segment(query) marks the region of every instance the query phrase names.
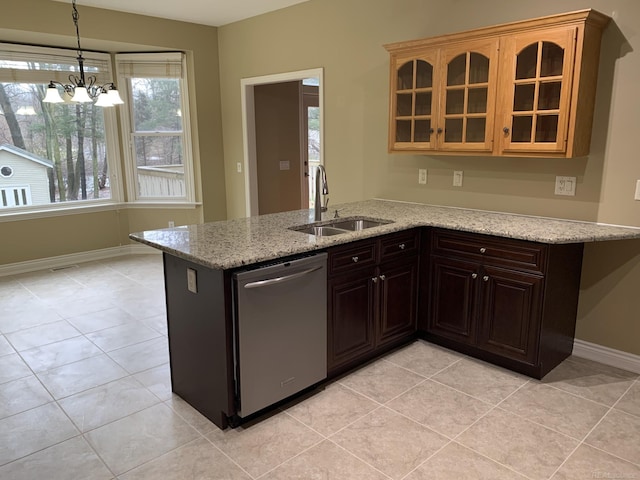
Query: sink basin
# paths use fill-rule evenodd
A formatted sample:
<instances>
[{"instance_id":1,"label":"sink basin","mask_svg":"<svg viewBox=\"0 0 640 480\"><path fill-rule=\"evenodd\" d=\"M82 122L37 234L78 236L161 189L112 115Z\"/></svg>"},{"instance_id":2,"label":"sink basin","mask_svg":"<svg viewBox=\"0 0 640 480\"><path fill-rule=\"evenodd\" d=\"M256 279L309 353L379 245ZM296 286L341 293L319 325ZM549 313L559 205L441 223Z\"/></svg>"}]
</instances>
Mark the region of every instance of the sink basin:
<instances>
[{"instance_id":1,"label":"sink basin","mask_svg":"<svg viewBox=\"0 0 640 480\"><path fill-rule=\"evenodd\" d=\"M392 222L380 220L366 219L344 219L346 220L334 221L329 224L334 228L338 228L351 231L358 231L379 226L387 224Z\"/></svg>"},{"instance_id":2,"label":"sink basin","mask_svg":"<svg viewBox=\"0 0 640 480\"><path fill-rule=\"evenodd\" d=\"M329 226L323 226L305 225L307 226L297 227L291 228L292 230L317 236L318 237L330 236L335 235L347 233L344 229L340 229Z\"/></svg>"},{"instance_id":3,"label":"sink basin","mask_svg":"<svg viewBox=\"0 0 640 480\"><path fill-rule=\"evenodd\" d=\"M343 219L336 219L326 222L305 225L289 228L292 230L312 235L319 237L336 235L363 230L391 223L391 221L366 218L345 218Z\"/></svg>"}]
</instances>

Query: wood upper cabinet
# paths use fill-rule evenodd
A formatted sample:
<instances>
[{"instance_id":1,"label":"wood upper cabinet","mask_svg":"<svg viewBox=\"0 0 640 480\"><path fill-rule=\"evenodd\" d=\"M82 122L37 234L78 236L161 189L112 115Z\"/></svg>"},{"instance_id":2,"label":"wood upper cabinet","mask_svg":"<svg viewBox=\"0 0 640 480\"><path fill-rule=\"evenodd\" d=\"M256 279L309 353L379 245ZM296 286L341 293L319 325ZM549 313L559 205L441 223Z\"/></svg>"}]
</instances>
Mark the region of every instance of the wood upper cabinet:
<instances>
[{"instance_id":1,"label":"wood upper cabinet","mask_svg":"<svg viewBox=\"0 0 640 480\"><path fill-rule=\"evenodd\" d=\"M501 116L502 136L501 150L504 154L515 153L566 153L569 129L569 113L571 105L571 92L574 58L575 40L577 33L577 27L552 29L508 37L503 41L502 62L504 72L500 89L509 101L502 104L503 112Z\"/></svg>"},{"instance_id":2,"label":"wood upper cabinet","mask_svg":"<svg viewBox=\"0 0 640 480\"><path fill-rule=\"evenodd\" d=\"M438 52L434 51L418 56L405 56L399 57L394 61L395 76L393 80L395 85L391 109L391 123L393 127L393 142L398 149L431 150L435 148L435 142L436 138L433 134L436 122L434 116L437 110L438 100L434 93L434 75L437 79L437 62Z\"/></svg>"},{"instance_id":3,"label":"wood upper cabinet","mask_svg":"<svg viewBox=\"0 0 640 480\"><path fill-rule=\"evenodd\" d=\"M385 45L390 54L390 94L389 151L440 154L568 157L585 156L589 151L600 47L601 33L610 18L591 9L435 37Z\"/></svg>"},{"instance_id":4,"label":"wood upper cabinet","mask_svg":"<svg viewBox=\"0 0 640 480\"><path fill-rule=\"evenodd\" d=\"M497 78L497 66L498 42L495 38L487 40L478 40L441 48L440 105L436 131L437 149L455 152L467 151L480 152L489 152L493 149L494 112Z\"/></svg>"}]
</instances>

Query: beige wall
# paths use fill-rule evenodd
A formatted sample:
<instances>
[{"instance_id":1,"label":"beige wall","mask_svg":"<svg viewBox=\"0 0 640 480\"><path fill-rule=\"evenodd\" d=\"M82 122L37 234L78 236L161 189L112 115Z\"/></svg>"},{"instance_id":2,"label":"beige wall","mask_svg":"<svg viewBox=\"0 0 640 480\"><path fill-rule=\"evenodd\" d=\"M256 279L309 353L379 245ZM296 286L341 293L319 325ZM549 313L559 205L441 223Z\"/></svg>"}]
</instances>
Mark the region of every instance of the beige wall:
<instances>
[{"instance_id":1,"label":"beige wall","mask_svg":"<svg viewBox=\"0 0 640 480\"><path fill-rule=\"evenodd\" d=\"M228 217L239 217L245 214L244 176L231 167L243 160L240 99L240 78L320 67L324 67L325 160L333 204L375 197L621 224L640 227L640 202L633 200L635 182L640 176L637 147L640 107L636 78L640 78L640 39L636 30L640 19L640 2L625 0L565 0L530 2L506 0L455 0L446 2L431 0L312 0L306 3L219 28L219 47ZM387 154L388 56L382 44L436 35L591 7L615 18L604 34L591 154L585 158L561 160L395 155ZM636 312L640 310L640 241L622 244L617 242L586 246L577 333L580 339L639 354L640 350ZM553 196L555 175L577 176L576 197ZM456 189L451 186L453 170L464 170L464 186ZM428 185L417 184L417 168L428 168Z\"/></svg>"},{"instance_id":2,"label":"beige wall","mask_svg":"<svg viewBox=\"0 0 640 480\"><path fill-rule=\"evenodd\" d=\"M259 214L266 214L301 209L301 196L300 157L301 153L300 135L301 83L300 81L255 85L254 90L256 136L256 157L258 180ZM289 169L280 169L280 161L289 162Z\"/></svg>"},{"instance_id":3,"label":"beige wall","mask_svg":"<svg viewBox=\"0 0 640 480\"><path fill-rule=\"evenodd\" d=\"M114 52L166 50L182 50L188 52L191 67L190 92L192 99L192 120L198 129L193 139L195 160L197 198L204 206L193 209L124 209L88 214L79 214L21 221L0 222L3 237L0 253L0 265L129 244L128 233L147 229L166 227L171 219L176 225L226 219L226 198L222 152L219 81L216 28L86 7L79 4L81 38L83 47ZM74 47L75 39L70 4L46 0L20 0L3 9L0 19L0 42L30 43L58 47Z\"/></svg>"}]
</instances>

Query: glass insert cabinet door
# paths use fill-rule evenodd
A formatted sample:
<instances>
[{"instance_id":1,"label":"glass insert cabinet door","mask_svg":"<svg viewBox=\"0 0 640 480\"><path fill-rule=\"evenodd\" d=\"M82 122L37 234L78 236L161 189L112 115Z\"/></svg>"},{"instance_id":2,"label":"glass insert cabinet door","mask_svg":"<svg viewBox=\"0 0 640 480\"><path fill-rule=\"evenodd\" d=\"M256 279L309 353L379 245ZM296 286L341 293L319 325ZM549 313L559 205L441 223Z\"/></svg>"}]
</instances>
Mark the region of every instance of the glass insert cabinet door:
<instances>
[{"instance_id":1,"label":"glass insert cabinet door","mask_svg":"<svg viewBox=\"0 0 640 480\"><path fill-rule=\"evenodd\" d=\"M560 31L556 30L545 35L538 32L534 35L521 35L509 39L503 52L507 60L504 64L510 66L510 70L505 74L505 91L510 93L504 96L510 103L504 107L506 113L503 119L502 131L503 137L503 151L524 152L562 152L566 150L569 112L569 98L571 89L575 28L568 28Z\"/></svg>"},{"instance_id":2,"label":"glass insert cabinet door","mask_svg":"<svg viewBox=\"0 0 640 480\"><path fill-rule=\"evenodd\" d=\"M437 144L439 149L461 151L467 150L480 151L491 151L493 147L494 125L494 110L497 79L497 69L498 40L468 42L459 46L452 46L441 50L441 109L437 129Z\"/></svg>"},{"instance_id":3,"label":"glass insert cabinet door","mask_svg":"<svg viewBox=\"0 0 640 480\"><path fill-rule=\"evenodd\" d=\"M434 148L434 119L437 103L436 93L434 89L434 76L437 53L431 56L427 55L414 58L398 58L395 63L395 71L391 81L396 84L392 90L391 122L392 128L390 132L391 138L390 145L399 150L405 149L414 151L418 149L428 150Z\"/></svg>"}]
</instances>

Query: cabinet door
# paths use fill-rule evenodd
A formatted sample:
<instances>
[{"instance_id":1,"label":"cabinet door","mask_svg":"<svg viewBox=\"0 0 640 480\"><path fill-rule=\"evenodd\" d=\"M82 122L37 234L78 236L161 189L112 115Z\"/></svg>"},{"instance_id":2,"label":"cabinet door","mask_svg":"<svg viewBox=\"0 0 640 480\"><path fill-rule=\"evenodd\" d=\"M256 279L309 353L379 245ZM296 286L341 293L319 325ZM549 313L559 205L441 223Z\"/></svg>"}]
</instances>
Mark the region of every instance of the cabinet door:
<instances>
[{"instance_id":1,"label":"cabinet door","mask_svg":"<svg viewBox=\"0 0 640 480\"><path fill-rule=\"evenodd\" d=\"M353 360L373 350L375 344L374 325L374 308L377 277L375 268L361 269L354 273L335 276L328 283L329 316L328 331L328 367L329 373L334 368Z\"/></svg>"},{"instance_id":2,"label":"cabinet door","mask_svg":"<svg viewBox=\"0 0 640 480\"><path fill-rule=\"evenodd\" d=\"M500 108L503 112L501 130L503 152L532 152L561 153L566 151L567 145L569 114L573 75L576 27L568 27L540 31L508 37L503 40L503 51L500 64L504 65L504 75L501 79L501 89L504 93L503 102Z\"/></svg>"},{"instance_id":3,"label":"cabinet door","mask_svg":"<svg viewBox=\"0 0 640 480\"><path fill-rule=\"evenodd\" d=\"M495 97L497 84L498 48L498 39L490 39L446 47L441 50L440 100L441 106L437 127L437 145L439 149L455 151L491 151L493 146L495 107Z\"/></svg>"},{"instance_id":4,"label":"cabinet door","mask_svg":"<svg viewBox=\"0 0 640 480\"><path fill-rule=\"evenodd\" d=\"M434 79L437 51L423 53L418 57L400 57L392 61L390 111L390 130L389 147L391 151L410 151L429 150L435 148L434 122L437 100L434 90Z\"/></svg>"},{"instance_id":5,"label":"cabinet door","mask_svg":"<svg viewBox=\"0 0 640 480\"><path fill-rule=\"evenodd\" d=\"M543 276L485 266L481 274L482 292L482 309L478 339L478 346L483 349L497 354L533 365L537 361L540 321L540 308L543 280Z\"/></svg>"},{"instance_id":6,"label":"cabinet door","mask_svg":"<svg viewBox=\"0 0 640 480\"><path fill-rule=\"evenodd\" d=\"M431 256L431 306L428 332L462 343L471 344L475 343L475 312L474 308L478 279L479 264L456 259Z\"/></svg>"},{"instance_id":7,"label":"cabinet door","mask_svg":"<svg viewBox=\"0 0 640 480\"><path fill-rule=\"evenodd\" d=\"M416 308L417 302L416 297L418 278L418 257L414 256L401 264L384 264L380 267L379 284L379 319L376 345L380 346L403 337L407 337L416 332Z\"/></svg>"}]
</instances>

